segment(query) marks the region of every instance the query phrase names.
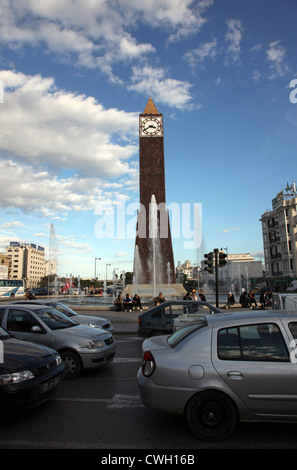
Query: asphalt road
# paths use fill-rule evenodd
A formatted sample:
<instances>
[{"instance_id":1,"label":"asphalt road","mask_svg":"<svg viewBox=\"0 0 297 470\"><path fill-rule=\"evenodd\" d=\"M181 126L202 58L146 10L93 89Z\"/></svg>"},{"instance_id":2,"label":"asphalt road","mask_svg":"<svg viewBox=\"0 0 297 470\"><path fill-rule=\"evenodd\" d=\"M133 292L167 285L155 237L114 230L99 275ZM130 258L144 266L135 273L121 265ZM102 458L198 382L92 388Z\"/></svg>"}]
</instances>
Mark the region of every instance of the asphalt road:
<instances>
[{"instance_id":1,"label":"asphalt road","mask_svg":"<svg viewBox=\"0 0 297 470\"><path fill-rule=\"evenodd\" d=\"M85 313L108 317L113 321L118 348L115 360L104 368L83 373L74 381L65 381L62 388L55 397L45 404L25 414L0 420L0 448L9 450L14 449L67 449L95 450L96 463L107 463L100 460L108 456L129 455L133 457L136 451L144 452L148 455L180 453L186 459L193 455L198 463L202 451L234 449L248 450L263 449L297 449L297 424L289 424L243 423L238 425L235 433L228 439L219 443L210 443L198 441L189 430L182 416L173 415L146 408L141 402L135 376L140 365L142 340L136 335L138 312L124 313L94 311Z\"/></svg>"}]
</instances>

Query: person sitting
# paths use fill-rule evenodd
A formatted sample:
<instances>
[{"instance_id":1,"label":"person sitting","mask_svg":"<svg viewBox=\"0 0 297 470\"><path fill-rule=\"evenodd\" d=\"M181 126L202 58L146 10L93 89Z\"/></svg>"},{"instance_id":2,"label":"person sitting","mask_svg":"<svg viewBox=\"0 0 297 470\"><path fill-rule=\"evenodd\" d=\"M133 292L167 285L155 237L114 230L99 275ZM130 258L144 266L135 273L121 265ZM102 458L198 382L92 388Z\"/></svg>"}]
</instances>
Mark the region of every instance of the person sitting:
<instances>
[{"instance_id":1,"label":"person sitting","mask_svg":"<svg viewBox=\"0 0 297 470\"><path fill-rule=\"evenodd\" d=\"M245 308L249 307L249 305L247 295L246 289L243 288L240 297L239 301L242 307Z\"/></svg>"},{"instance_id":2,"label":"person sitting","mask_svg":"<svg viewBox=\"0 0 297 470\"><path fill-rule=\"evenodd\" d=\"M165 299L162 293L163 292L160 292L157 297L154 298L154 302L155 306L159 306L158 305L165 302Z\"/></svg>"},{"instance_id":3,"label":"person sitting","mask_svg":"<svg viewBox=\"0 0 297 470\"><path fill-rule=\"evenodd\" d=\"M133 306L137 311L138 307L141 312L142 310L141 300L138 294L135 294L132 300Z\"/></svg>"},{"instance_id":4,"label":"person sitting","mask_svg":"<svg viewBox=\"0 0 297 470\"><path fill-rule=\"evenodd\" d=\"M232 292L229 292L227 298L227 302L225 306L223 307L227 309L229 308L236 303L235 302L234 296Z\"/></svg>"},{"instance_id":5,"label":"person sitting","mask_svg":"<svg viewBox=\"0 0 297 470\"><path fill-rule=\"evenodd\" d=\"M114 301L116 311L121 311L122 309L122 299L121 295L118 295L115 300L115 303Z\"/></svg>"},{"instance_id":6,"label":"person sitting","mask_svg":"<svg viewBox=\"0 0 297 470\"><path fill-rule=\"evenodd\" d=\"M133 307L132 300L132 298L128 295L130 294L126 294L126 298L125 296L123 303L124 311L129 311L131 312Z\"/></svg>"},{"instance_id":7,"label":"person sitting","mask_svg":"<svg viewBox=\"0 0 297 470\"><path fill-rule=\"evenodd\" d=\"M250 290L248 296L248 301L251 309L252 307L253 309L252 305L254 304L256 309L257 307L257 303L255 297L255 296L252 290Z\"/></svg>"}]
</instances>

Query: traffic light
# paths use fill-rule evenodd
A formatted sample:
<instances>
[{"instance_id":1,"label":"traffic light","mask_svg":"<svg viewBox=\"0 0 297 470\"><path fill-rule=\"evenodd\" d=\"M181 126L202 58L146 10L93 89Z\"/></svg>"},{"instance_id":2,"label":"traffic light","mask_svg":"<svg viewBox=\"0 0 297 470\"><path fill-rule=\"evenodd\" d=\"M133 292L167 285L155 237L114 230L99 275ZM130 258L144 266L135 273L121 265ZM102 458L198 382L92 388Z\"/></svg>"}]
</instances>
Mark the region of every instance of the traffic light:
<instances>
[{"instance_id":1,"label":"traffic light","mask_svg":"<svg viewBox=\"0 0 297 470\"><path fill-rule=\"evenodd\" d=\"M226 256L228 255L223 252L219 252L219 267L222 267L226 265L227 261L225 258L228 257Z\"/></svg>"},{"instance_id":2,"label":"traffic light","mask_svg":"<svg viewBox=\"0 0 297 470\"><path fill-rule=\"evenodd\" d=\"M209 272L211 275L213 272L213 252L211 252L209 253L204 255L204 257L207 259L203 261L206 265L207 266L203 269Z\"/></svg>"}]
</instances>

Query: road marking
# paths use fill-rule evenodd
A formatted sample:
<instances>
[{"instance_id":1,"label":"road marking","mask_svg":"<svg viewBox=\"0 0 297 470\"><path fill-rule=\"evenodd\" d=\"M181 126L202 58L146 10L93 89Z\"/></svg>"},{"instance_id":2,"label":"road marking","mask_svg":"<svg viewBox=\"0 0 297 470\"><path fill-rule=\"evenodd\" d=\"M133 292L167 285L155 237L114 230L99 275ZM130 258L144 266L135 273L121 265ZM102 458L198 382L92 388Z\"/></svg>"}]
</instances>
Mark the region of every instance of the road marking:
<instances>
[{"instance_id":1,"label":"road marking","mask_svg":"<svg viewBox=\"0 0 297 470\"><path fill-rule=\"evenodd\" d=\"M109 399L83 398L70 398L56 397L51 400L57 401L61 401L89 403L107 403L107 408L111 409L128 408L133 408L144 407L144 406L139 395L133 395L115 394L112 399L108 398Z\"/></svg>"},{"instance_id":2,"label":"road marking","mask_svg":"<svg viewBox=\"0 0 297 470\"><path fill-rule=\"evenodd\" d=\"M144 406L139 395L131 395L115 394L113 398L109 403L106 408L113 408L111 409L120 408L133 408L144 407Z\"/></svg>"}]
</instances>

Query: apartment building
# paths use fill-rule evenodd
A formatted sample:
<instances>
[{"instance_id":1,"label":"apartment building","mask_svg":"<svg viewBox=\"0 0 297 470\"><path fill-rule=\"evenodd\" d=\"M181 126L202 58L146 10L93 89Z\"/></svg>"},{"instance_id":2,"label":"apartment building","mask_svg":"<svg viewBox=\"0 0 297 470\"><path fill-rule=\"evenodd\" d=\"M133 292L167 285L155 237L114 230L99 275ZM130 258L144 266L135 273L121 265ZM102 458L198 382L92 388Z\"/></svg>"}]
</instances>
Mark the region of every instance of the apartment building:
<instances>
[{"instance_id":1,"label":"apartment building","mask_svg":"<svg viewBox=\"0 0 297 470\"><path fill-rule=\"evenodd\" d=\"M297 194L294 182L290 187L288 184L286 189L278 193L276 197L272 200L272 210L268 210L261 216L263 240L265 264L265 275L267 279L279 279L284 283L288 283L297 276Z\"/></svg>"},{"instance_id":2,"label":"apartment building","mask_svg":"<svg viewBox=\"0 0 297 470\"><path fill-rule=\"evenodd\" d=\"M11 266L9 276L12 279L26 279L26 288L32 288L37 287L41 279L44 275L45 267L45 251L43 247L32 243L10 242L9 246L6 249L6 255L11 257Z\"/></svg>"}]
</instances>

